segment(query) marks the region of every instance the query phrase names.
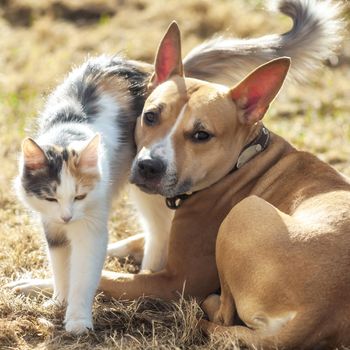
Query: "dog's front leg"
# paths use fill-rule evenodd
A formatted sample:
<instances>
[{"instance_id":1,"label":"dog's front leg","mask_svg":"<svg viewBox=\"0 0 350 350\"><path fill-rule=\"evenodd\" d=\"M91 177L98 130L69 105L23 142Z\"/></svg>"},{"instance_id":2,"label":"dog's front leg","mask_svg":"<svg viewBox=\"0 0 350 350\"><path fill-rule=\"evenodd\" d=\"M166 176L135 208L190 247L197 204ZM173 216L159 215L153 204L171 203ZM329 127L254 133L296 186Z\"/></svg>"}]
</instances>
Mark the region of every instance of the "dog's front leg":
<instances>
[{"instance_id":1,"label":"dog's front leg","mask_svg":"<svg viewBox=\"0 0 350 350\"><path fill-rule=\"evenodd\" d=\"M106 220L99 219L95 222L85 223L81 223L74 227L70 233L71 247L70 276L68 299L68 304L65 319L65 327L68 332L79 334L93 328L92 321L92 307L93 301L100 277L107 249L108 234Z\"/></svg>"},{"instance_id":2,"label":"dog's front leg","mask_svg":"<svg viewBox=\"0 0 350 350\"><path fill-rule=\"evenodd\" d=\"M99 288L99 289L108 295L117 298L122 298L128 300L132 300L144 296L156 297L165 300L171 300L178 299L181 295L184 285L184 280L167 270L163 270L155 273L145 273L135 274L119 273L103 270Z\"/></svg>"},{"instance_id":3,"label":"dog's front leg","mask_svg":"<svg viewBox=\"0 0 350 350\"><path fill-rule=\"evenodd\" d=\"M140 214L142 227L144 232L144 253L142 263L142 270L155 272L160 271L165 267L167 261L170 230L174 213L175 212L166 207L164 198L158 195L150 195L143 192L135 186L130 186L130 195L133 202Z\"/></svg>"}]
</instances>

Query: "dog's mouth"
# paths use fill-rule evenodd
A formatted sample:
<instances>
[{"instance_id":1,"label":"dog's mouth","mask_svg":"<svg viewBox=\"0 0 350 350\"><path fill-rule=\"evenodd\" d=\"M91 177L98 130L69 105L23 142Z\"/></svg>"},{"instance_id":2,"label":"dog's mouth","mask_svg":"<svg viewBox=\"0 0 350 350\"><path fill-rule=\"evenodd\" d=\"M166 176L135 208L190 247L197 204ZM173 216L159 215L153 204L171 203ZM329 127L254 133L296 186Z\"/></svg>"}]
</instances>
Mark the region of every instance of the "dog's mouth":
<instances>
[{"instance_id":1,"label":"dog's mouth","mask_svg":"<svg viewBox=\"0 0 350 350\"><path fill-rule=\"evenodd\" d=\"M142 179L135 179L134 180L132 176L129 181L134 184L140 188L144 192L150 194L158 194L168 198L171 198L185 193L190 192L192 185L192 180L186 180L179 183L178 181L172 181L170 182L165 179L162 181L146 181Z\"/></svg>"},{"instance_id":2,"label":"dog's mouth","mask_svg":"<svg viewBox=\"0 0 350 350\"><path fill-rule=\"evenodd\" d=\"M178 196L186 193L191 192L192 186L192 181L191 179L187 179L185 180L177 183L173 185L168 184L164 187L162 195L165 197L170 198Z\"/></svg>"},{"instance_id":3,"label":"dog's mouth","mask_svg":"<svg viewBox=\"0 0 350 350\"><path fill-rule=\"evenodd\" d=\"M161 194L158 187L156 186L152 186L149 184L143 184L133 183L137 186L144 192L150 194Z\"/></svg>"}]
</instances>

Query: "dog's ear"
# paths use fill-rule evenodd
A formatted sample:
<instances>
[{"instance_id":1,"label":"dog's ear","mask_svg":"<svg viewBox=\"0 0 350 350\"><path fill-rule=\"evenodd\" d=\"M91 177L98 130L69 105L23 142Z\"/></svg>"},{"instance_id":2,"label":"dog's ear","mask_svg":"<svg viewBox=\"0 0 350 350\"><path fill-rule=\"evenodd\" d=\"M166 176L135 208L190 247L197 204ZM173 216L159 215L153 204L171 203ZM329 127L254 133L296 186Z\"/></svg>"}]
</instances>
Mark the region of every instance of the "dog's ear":
<instances>
[{"instance_id":1,"label":"dog's ear","mask_svg":"<svg viewBox=\"0 0 350 350\"><path fill-rule=\"evenodd\" d=\"M183 67L181 53L181 37L179 28L176 22L174 20L168 28L166 33L163 38L158 48L158 49L155 61L155 71L151 78L150 84L153 88L162 83L168 79L173 75L178 75L183 76Z\"/></svg>"},{"instance_id":2,"label":"dog's ear","mask_svg":"<svg viewBox=\"0 0 350 350\"><path fill-rule=\"evenodd\" d=\"M263 118L271 103L281 88L288 72L290 65L290 58L286 57L275 59L259 67L250 74L238 84L230 90L230 95L236 104L238 111L238 115L241 123L251 125Z\"/></svg>"}]
</instances>

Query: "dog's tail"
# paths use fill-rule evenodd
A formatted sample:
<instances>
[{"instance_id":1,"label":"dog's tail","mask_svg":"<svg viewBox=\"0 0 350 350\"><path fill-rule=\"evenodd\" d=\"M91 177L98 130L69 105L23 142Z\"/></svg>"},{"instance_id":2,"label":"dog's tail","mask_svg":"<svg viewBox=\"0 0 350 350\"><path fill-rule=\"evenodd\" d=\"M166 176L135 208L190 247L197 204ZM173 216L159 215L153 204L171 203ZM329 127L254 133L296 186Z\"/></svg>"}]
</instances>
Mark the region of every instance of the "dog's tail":
<instances>
[{"instance_id":1,"label":"dog's tail","mask_svg":"<svg viewBox=\"0 0 350 350\"><path fill-rule=\"evenodd\" d=\"M320 65L323 60L329 58L341 42L344 23L340 18L342 9L341 3L336 4L330 0L276 0L272 2L273 7L293 19L293 28L288 32L281 35L269 35L254 39L238 39L218 37L210 40L193 49L184 59L184 66L186 75L191 77L229 85L243 78L249 71L270 60L282 56L289 56L292 60L291 78L298 81L305 81L308 74Z\"/></svg>"}]
</instances>

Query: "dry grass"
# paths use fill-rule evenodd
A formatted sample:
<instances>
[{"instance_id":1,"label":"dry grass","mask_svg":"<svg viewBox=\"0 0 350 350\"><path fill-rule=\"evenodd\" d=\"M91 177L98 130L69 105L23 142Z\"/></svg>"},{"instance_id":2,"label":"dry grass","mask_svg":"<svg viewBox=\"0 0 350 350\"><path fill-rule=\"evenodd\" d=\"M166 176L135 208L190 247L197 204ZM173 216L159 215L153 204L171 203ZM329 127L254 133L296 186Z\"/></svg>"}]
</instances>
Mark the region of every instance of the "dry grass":
<instances>
[{"instance_id":1,"label":"dry grass","mask_svg":"<svg viewBox=\"0 0 350 350\"><path fill-rule=\"evenodd\" d=\"M25 130L43 104L43 97L67 73L72 65L80 64L88 54L113 53L123 51L131 58L152 61L155 50L162 33L172 19L177 19L183 32L185 52L199 42L216 32L226 32L240 36L253 36L286 29L290 23L285 18L266 16L260 1L228 0L213 1L207 0L189 0L185 2L152 0L91 0L80 2L69 0L1 0L0 5L0 158L1 162L0 183L0 286L14 279L26 277L44 277L48 275L48 267L40 231L15 199L11 187L11 180L16 172L16 158ZM101 294L97 298L94 311L96 331L83 337L73 338L64 332L62 326L63 312L43 308L42 303L46 297L28 298L17 296L0 287L0 349L106 349L113 348L146 349L150 348L175 349L183 348L202 349L235 348L227 339L204 339L195 327L201 312L196 302L167 303L148 299L132 302L106 300ZM350 107L350 43L341 52L339 67L333 68L325 67L308 86L288 87L279 98L266 122L269 127L302 148L312 151L350 176L350 123L348 118ZM137 231L133 213L125 193L116 206L110 227L112 241ZM122 265L110 258L105 264L109 269L137 271L136 267L128 260Z\"/></svg>"}]
</instances>

